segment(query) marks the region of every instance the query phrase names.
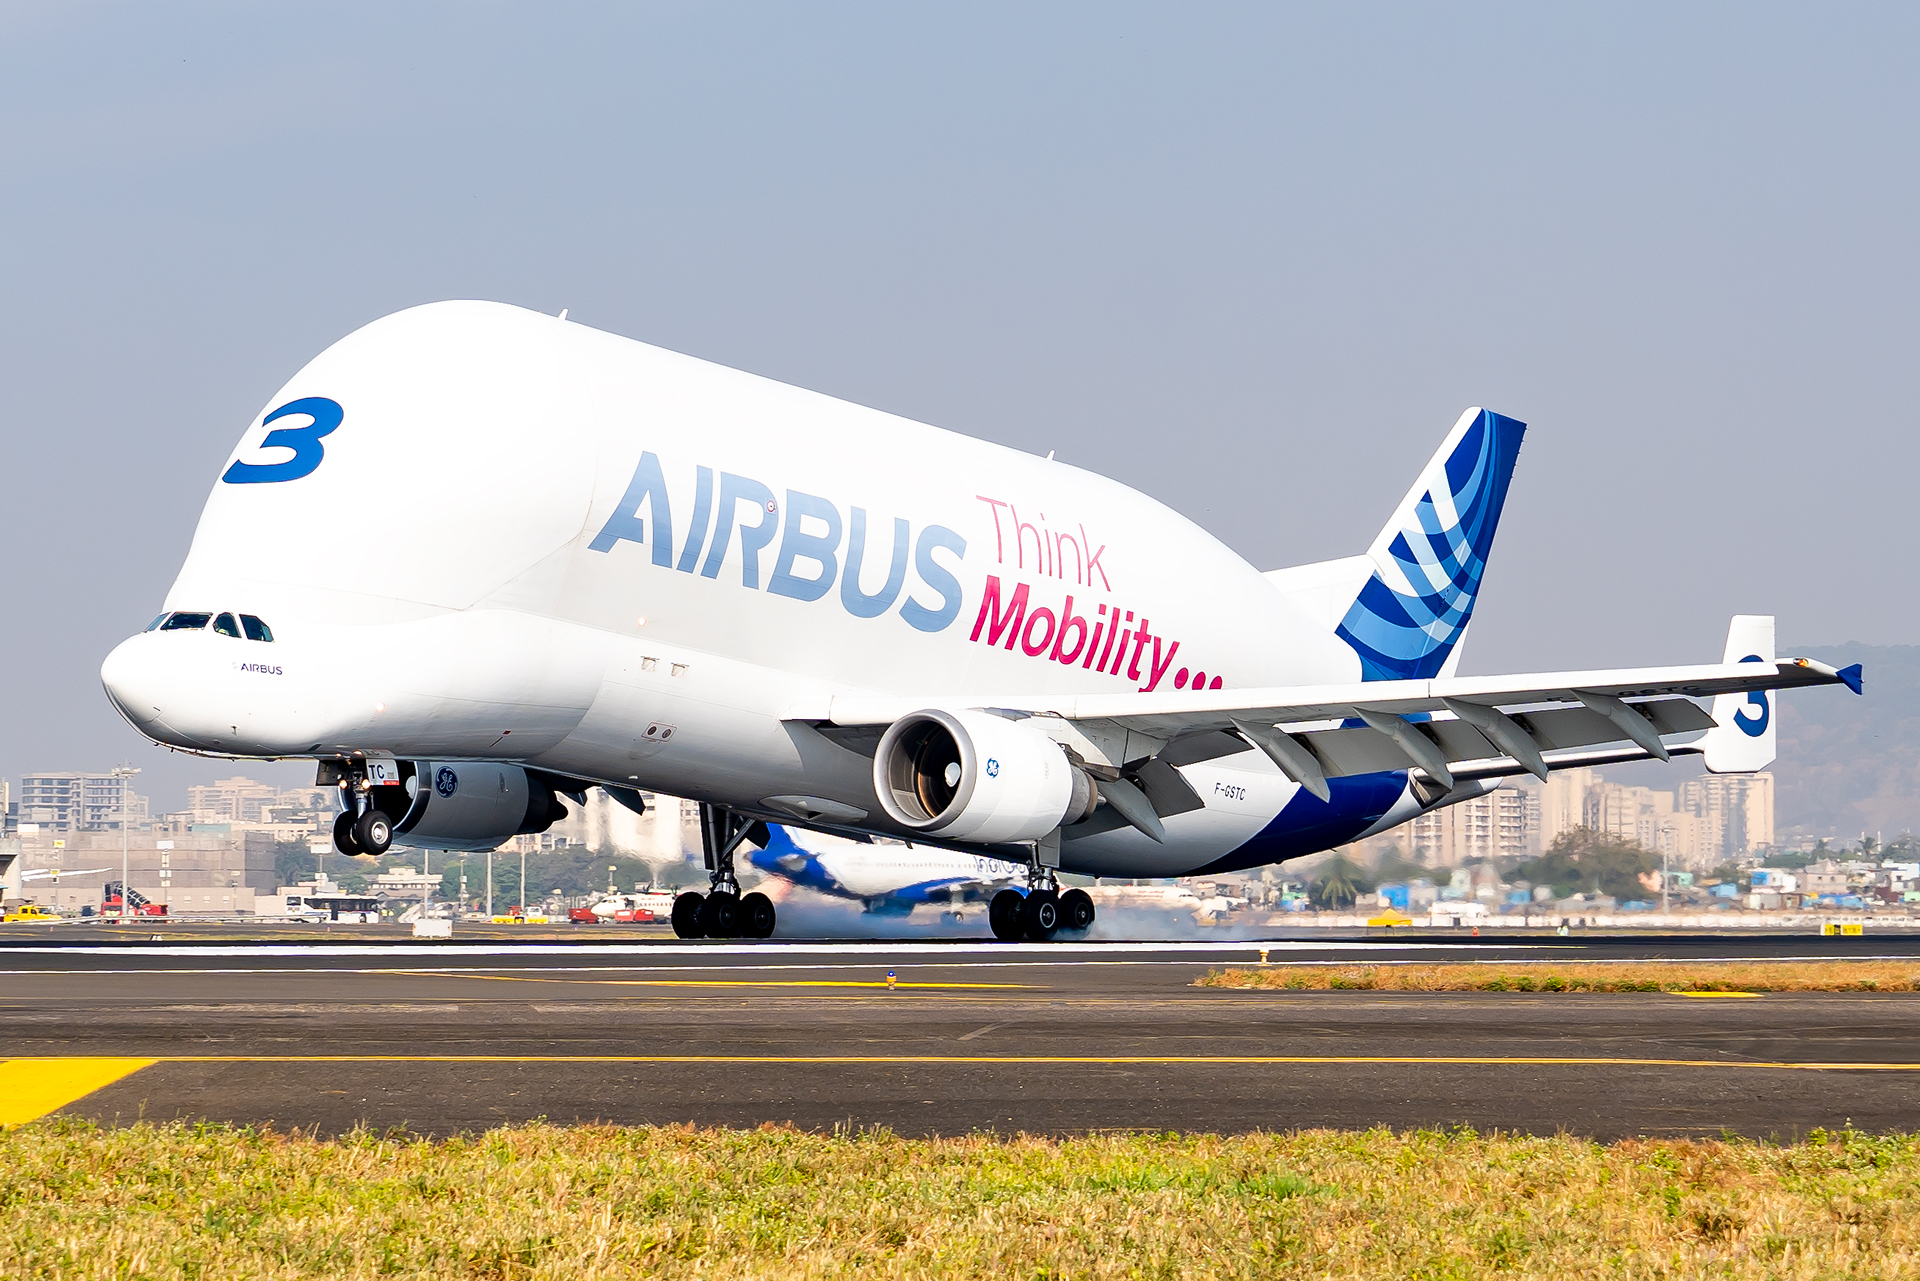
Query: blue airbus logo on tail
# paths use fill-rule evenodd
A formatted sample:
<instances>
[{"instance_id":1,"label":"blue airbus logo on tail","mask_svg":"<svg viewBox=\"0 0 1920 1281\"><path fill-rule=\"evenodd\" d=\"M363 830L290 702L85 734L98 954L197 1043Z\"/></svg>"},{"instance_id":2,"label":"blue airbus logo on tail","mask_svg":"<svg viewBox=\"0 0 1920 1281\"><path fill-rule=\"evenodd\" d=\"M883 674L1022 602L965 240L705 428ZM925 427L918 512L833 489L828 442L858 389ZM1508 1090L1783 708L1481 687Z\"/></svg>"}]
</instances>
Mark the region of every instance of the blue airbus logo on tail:
<instances>
[{"instance_id":1,"label":"blue airbus logo on tail","mask_svg":"<svg viewBox=\"0 0 1920 1281\"><path fill-rule=\"evenodd\" d=\"M1526 425L1483 409L1443 458L1436 458L1421 479L1425 491L1385 547L1372 549L1375 569L1336 630L1359 654L1365 680L1429 679L1439 674L1470 619Z\"/></svg>"}]
</instances>

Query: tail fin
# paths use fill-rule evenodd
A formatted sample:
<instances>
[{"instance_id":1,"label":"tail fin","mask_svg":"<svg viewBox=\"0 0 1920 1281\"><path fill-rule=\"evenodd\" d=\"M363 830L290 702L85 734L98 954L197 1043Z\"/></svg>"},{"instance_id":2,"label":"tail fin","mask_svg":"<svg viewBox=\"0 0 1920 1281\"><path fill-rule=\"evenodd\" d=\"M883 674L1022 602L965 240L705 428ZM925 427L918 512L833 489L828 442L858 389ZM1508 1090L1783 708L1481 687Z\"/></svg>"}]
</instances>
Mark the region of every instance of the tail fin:
<instances>
[{"instance_id":1,"label":"tail fin","mask_svg":"<svg viewBox=\"0 0 1920 1281\"><path fill-rule=\"evenodd\" d=\"M1526 424L1477 407L1463 414L1368 551L1371 570L1335 630L1359 655L1365 680L1427 679L1443 674L1457 664L1457 647L1469 623Z\"/></svg>"},{"instance_id":2,"label":"tail fin","mask_svg":"<svg viewBox=\"0 0 1920 1281\"><path fill-rule=\"evenodd\" d=\"M1772 717L1774 692L1757 691L1716 696L1711 710L1716 723L1700 740L1707 770L1713 773L1746 773L1765 769L1776 755L1776 727ZM1775 657L1775 621L1772 616L1733 616L1723 661L1727 663L1751 662L1772 664Z\"/></svg>"}]
</instances>

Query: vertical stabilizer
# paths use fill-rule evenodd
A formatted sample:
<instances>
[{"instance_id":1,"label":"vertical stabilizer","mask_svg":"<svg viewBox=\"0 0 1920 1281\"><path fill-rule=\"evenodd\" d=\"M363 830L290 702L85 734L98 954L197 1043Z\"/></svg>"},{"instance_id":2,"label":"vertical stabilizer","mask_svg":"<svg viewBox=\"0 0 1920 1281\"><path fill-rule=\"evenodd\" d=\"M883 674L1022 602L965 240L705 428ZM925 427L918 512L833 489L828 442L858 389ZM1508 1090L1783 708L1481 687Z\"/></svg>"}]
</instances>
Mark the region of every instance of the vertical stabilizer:
<instances>
[{"instance_id":1,"label":"vertical stabilizer","mask_svg":"<svg viewBox=\"0 0 1920 1281\"><path fill-rule=\"evenodd\" d=\"M1372 569L1335 630L1360 656L1364 680L1428 679L1450 672L1457 663L1458 646L1469 623L1526 424L1477 407L1464 413L1367 552Z\"/></svg>"},{"instance_id":2,"label":"vertical stabilizer","mask_svg":"<svg viewBox=\"0 0 1920 1281\"><path fill-rule=\"evenodd\" d=\"M1776 728L1773 714L1775 693L1757 691L1716 696L1711 710L1717 725L1703 736L1702 745L1706 768L1713 773L1742 773L1762 770L1774 761L1776 750ZM1727 663L1750 662L1772 664L1775 657L1775 619L1771 616L1733 616L1723 661Z\"/></svg>"}]
</instances>

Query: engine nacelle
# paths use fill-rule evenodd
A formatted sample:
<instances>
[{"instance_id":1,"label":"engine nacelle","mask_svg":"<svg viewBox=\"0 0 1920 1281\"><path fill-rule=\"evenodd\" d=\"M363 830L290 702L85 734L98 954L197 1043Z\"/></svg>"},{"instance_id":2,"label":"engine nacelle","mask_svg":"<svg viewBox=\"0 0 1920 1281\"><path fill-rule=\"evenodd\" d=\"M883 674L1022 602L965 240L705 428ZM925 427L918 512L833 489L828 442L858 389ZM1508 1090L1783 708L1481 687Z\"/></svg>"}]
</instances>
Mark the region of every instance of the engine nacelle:
<instances>
[{"instance_id":1,"label":"engine nacelle","mask_svg":"<svg viewBox=\"0 0 1920 1281\"><path fill-rule=\"evenodd\" d=\"M1098 800L1091 778L1071 763L1062 746L1032 726L983 711L922 710L899 719L884 733L875 755L875 786L884 809L895 821L911 829L955 840L992 844L1039 840L1063 824L1086 818Z\"/></svg>"},{"instance_id":2,"label":"engine nacelle","mask_svg":"<svg viewBox=\"0 0 1920 1281\"><path fill-rule=\"evenodd\" d=\"M568 814L549 778L516 766L486 763L412 761L413 775L407 782L413 793L406 814L395 823L395 844L413 847L461 851L492 850L514 835L541 832Z\"/></svg>"}]
</instances>

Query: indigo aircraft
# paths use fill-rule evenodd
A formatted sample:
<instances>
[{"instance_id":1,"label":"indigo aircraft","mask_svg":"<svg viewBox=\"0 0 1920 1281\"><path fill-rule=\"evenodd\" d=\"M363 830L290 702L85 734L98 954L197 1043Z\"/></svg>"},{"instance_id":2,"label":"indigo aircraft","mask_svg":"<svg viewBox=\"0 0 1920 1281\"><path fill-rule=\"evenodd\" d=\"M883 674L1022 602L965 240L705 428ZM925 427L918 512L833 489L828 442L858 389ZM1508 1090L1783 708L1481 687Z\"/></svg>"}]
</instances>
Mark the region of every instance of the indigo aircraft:
<instances>
[{"instance_id":1,"label":"indigo aircraft","mask_svg":"<svg viewBox=\"0 0 1920 1281\"><path fill-rule=\"evenodd\" d=\"M1736 616L1720 663L1488 677L1455 674L1525 426L1482 408L1465 411L1363 555L1263 573L1162 503L1098 475L508 305L462 301L419 306L358 329L302 368L247 429L213 485L188 555L155 620L108 655L101 678L116 708L155 743L222 758L310 758L347 799L334 838L342 850L483 849L548 826L594 785L632 808L651 790L699 801L711 890L681 897L673 918L682 935L766 937L775 927L772 902L738 890L733 855L776 822L854 838L888 837L1024 866L1025 888L1002 891L988 916L998 937L1041 940L1091 924L1092 900L1057 886L1056 871L1162 878L1279 863L1382 831L1523 773L1700 752L1713 772L1761 769L1774 755L1772 690L1861 681L1859 670L1774 655L1771 617Z\"/></svg>"}]
</instances>

